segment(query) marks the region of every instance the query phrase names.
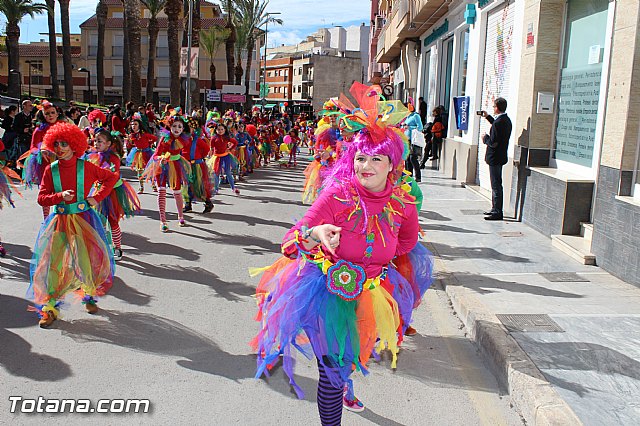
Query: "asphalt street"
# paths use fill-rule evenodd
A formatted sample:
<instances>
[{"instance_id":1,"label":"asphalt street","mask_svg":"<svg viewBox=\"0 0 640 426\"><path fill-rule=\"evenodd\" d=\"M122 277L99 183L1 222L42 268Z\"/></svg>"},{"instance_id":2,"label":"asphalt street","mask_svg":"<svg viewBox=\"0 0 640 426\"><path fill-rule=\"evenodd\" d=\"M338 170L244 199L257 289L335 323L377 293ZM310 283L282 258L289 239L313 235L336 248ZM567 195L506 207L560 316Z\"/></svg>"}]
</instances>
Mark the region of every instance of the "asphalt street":
<instances>
[{"instance_id":1,"label":"asphalt street","mask_svg":"<svg viewBox=\"0 0 640 426\"><path fill-rule=\"evenodd\" d=\"M144 215L122 222L124 257L117 265L115 282L110 294L99 301L100 313L90 317L78 301L66 300L61 317L50 330L39 329L35 314L27 311L28 270L32 247L42 218L35 191L26 190L14 209L6 208L0 211L0 232L9 256L0 260L0 424L40 424L50 422L112 424L319 425L315 401L317 373L315 363L299 355L297 367L298 383L306 393L304 401L297 399L280 367L269 379L254 379L256 363L249 342L259 328L254 318L257 309L252 295L259 278L250 278L248 268L268 265L279 257L279 244L285 232L307 209L301 202L302 166L295 170L272 167L258 170L245 182L240 183L241 196L235 196L226 186L214 200L215 208L211 214L201 215L202 204L195 205L195 213L187 215L187 227L178 228L173 199L167 199L170 233L160 233L155 193L141 194ZM396 371L390 370L388 357L371 364L369 377L355 376L356 394L368 407L361 415L344 411L344 425L518 425L522 423L465 333L444 292L437 287L429 290L424 302L416 312L414 326L420 334L405 340ZM30 399L42 398L131 399L150 399L151 411L145 414L88 414L10 413L10 395ZM439 201L431 196L423 209ZM429 221L429 215L422 215L423 225Z\"/></svg>"}]
</instances>

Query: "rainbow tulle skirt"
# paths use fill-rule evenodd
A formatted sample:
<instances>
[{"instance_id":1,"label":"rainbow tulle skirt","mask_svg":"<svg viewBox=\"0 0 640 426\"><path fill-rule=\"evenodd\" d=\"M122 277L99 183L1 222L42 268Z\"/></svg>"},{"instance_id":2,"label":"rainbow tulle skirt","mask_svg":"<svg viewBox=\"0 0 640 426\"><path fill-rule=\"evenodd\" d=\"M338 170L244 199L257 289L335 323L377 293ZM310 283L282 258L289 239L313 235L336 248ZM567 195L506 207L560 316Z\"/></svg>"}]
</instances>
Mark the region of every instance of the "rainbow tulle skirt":
<instances>
[{"instance_id":1,"label":"rainbow tulle skirt","mask_svg":"<svg viewBox=\"0 0 640 426\"><path fill-rule=\"evenodd\" d=\"M321 171L323 166L321 165L320 161L314 160L308 164L304 171L305 176L305 180L303 188L302 201L304 204L311 205L318 198L322 185Z\"/></svg>"},{"instance_id":2,"label":"rainbow tulle skirt","mask_svg":"<svg viewBox=\"0 0 640 426\"><path fill-rule=\"evenodd\" d=\"M112 222L117 222L124 218L128 218L142 213L141 203L133 187L127 181L122 181L122 184L114 188L110 194L106 197L96 206L96 210L103 216L107 218Z\"/></svg>"},{"instance_id":3,"label":"rainbow tulle skirt","mask_svg":"<svg viewBox=\"0 0 640 426\"><path fill-rule=\"evenodd\" d=\"M298 396L302 398L303 392L294 381L294 348L310 359L315 356L325 369L334 387L339 388L350 382L350 376L354 370L367 374L366 365L371 356L377 357L382 350L390 350L392 358L391 368L395 368L397 356L404 332L411 322L413 310L419 303L432 281L432 254L418 243L410 255L406 256L402 272L391 264L378 286L366 288L355 301L347 301L327 290L327 277L315 264L298 259L294 260L283 257L266 269L256 291L259 310L256 319L261 322L261 330L251 343L257 353L257 378L266 373L282 359L284 370Z\"/></svg>"},{"instance_id":4,"label":"rainbow tulle skirt","mask_svg":"<svg viewBox=\"0 0 640 426\"><path fill-rule=\"evenodd\" d=\"M114 258L101 221L96 211L89 209L81 213L73 214L50 214L43 224L37 237L30 266L30 286L27 294L34 302L38 311L51 310L70 292L80 289L88 296L102 296L112 287L115 268Z\"/></svg>"},{"instance_id":5,"label":"rainbow tulle skirt","mask_svg":"<svg viewBox=\"0 0 640 426\"><path fill-rule=\"evenodd\" d=\"M188 178L191 173L191 167L188 161L178 154L166 160L163 164L160 158L151 158L146 167L142 175L146 179L155 183L160 187L169 187L175 190L179 189L184 185L188 185Z\"/></svg>"},{"instance_id":6,"label":"rainbow tulle skirt","mask_svg":"<svg viewBox=\"0 0 640 426\"><path fill-rule=\"evenodd\" d=\"M23 166L22 179L27 187L32 188L33 185L39 186L42 180L44 170L48 164L50 164L49 158L43 154L41 150L31 150L28 154L24 160Z\"/></svg>"},{"instance_id":7,"label":"rainbow tulle skirt","mask_svg":"<svg viewBox=\"0 0 640 426\"><path fill-rule=\"evenodd\" d=\"M153 150L151 148L139 149L135 146L128 154L126 158L126 164L132 168L133 170L143 172L153 154Z\"/></svg>"},{"instance_id":8,"label":"rainbow tulle skirt","mask_svg":"<svg viewBox=\"0 0 640 426\"><path fill-rule=\"evenodd\" d=\"M238 161L236 157L229 153L228 155L218 156L214 155L207 160L207 164L209 168L211 174L219 174L227 170L233 170L238 167Z\"/></svg>"},{"instance_id":9,"label":"rainbow tulle skirt","mask_svg":"<svg viewBox=\"0 0 640 426\"><path fill-rule=\"evenodd\" d=\"M190 200L196 199L207 202L211 197L212 189L210 176L208 166L204 161L200 161L200 162L192 164L191 169L191 173L189 176L189 188L191 192L190 197L186 186L183 189L183 195L186 195Z\"/></svg>"},{"instance_id":10,"label":"rainbow tulle skirt","mask_svg":"<svg viewBox=\"0 0 640 426\"><path fill-rule=\"evenodd\" d=\"M0 164L0 209L4 208L3 207L3 202L7 202L13 207L15 207L12 197L12 192L16 192L18 195L22 196L16 185L12 182L12 178L19 181L20 177L10 168Z\"/></svg>"}]
</instances>

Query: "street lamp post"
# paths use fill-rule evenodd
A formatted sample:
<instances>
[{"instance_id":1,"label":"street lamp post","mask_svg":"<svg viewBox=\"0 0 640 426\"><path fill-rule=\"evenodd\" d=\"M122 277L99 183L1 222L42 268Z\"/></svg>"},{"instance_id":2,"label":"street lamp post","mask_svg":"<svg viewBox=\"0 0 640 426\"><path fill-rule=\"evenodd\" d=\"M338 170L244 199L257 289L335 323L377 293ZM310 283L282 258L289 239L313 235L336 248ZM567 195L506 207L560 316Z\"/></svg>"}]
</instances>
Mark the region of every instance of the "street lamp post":
<instances>
[{"instance_id":1,"label":"street lamp post","mask_svg":"<svg viewBox=\"0 0 640 426\"><path fill-rule=\"evenodd\" d=\"M265 99L268 95L266 91L266 71L267 51L268 29L268 23L271 15L280 15L280 12L272 12L266 13L265 28L265 36L264 53L264 57L263 72L262 79L263 83L261 88L262 96L262 108L264 111Z\"/></svg>"},{"instance_id":2,"label":"street lamp post","mask_svg":"<svg viewBox=\"0 0 640 426\"><path fill-rule=\"evenodd\" d=\"M20 71L15 69L11 69L10 72L12 74L17 74L19 77L19 102L21 105L22 99L22 76Z\"/></svg>"},{"instance_id":3,"label":"street lamp post","mask_svg":"<svg viewBox=\"0 0 640 426\"><path fill-rule=\"evenodd\" d=\"M191 87L191 52L193 32L193 0L188 0L189 4L188 11L189 15L188 20L187 62L187 77L185 81L185 116L191 116L191 94L192 96Z\"/></svg>"},{"instance_id":4,"label":"street lamp post","mask_svg":"<svg viewBox=\"0 0 640 426\"><path fill-rule=\"evenodd\" d=\"M87 73L87 77L89 93L89 106L91 106L92 100L91 82L90 77L90 70L86 68L82 67L77 70L79 72Z\"/></svg>"}]
</instances>

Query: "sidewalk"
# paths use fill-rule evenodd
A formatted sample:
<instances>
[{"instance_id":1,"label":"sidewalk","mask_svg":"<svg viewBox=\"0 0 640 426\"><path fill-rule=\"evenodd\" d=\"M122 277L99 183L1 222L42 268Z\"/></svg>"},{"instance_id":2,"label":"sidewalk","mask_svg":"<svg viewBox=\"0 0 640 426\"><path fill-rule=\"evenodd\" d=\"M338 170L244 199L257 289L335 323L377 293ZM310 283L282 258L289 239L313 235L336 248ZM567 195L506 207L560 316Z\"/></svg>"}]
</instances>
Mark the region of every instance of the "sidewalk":
<instances>
[{"instance_id":1,"label":"sidewalk","mask_svg":"<svg viewBox=\"0 0 640 426\"><path fill-rule=\"evenodd\" d=\"M587 425L637 425L640 418L640 289L618 279L597 267L582 265L552 246L551 240L524 224L510 220L492 222L483 220L483 212L491 209L489 200L428 168L423 176L424 202L420 217L429 247L436 257L436 278L449 296L456 312L465 325L469 337L476 342L486 361L528 424Z\"/></svg>"}]
</instances>

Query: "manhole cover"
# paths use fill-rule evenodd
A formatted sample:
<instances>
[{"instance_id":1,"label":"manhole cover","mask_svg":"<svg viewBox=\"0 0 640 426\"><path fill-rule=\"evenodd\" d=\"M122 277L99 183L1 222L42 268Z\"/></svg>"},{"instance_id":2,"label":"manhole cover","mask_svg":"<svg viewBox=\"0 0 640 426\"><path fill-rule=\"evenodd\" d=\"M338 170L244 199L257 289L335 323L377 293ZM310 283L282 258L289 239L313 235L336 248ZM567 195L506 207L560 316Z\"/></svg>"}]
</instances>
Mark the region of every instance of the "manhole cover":
<instances>
[{"instance_id":1,"label":"manhole cover","mask_svg":"<svg viewBox=\"0 0 640 426\"><path fill-rule=\"evenodd\" d=\"M511 332L563 332L565 331L546 314L496 314L498 318L507 329Z\"/></svg>"},{"instance_id":2,"label":"manhole cover","mask_svg":"<svg viewBox=\"0 0 640 426\"><path fill-rule=\"evenodd\" d=\"M461 209L460 212L464 215L481 215L485 212L483 210L471 209Z\"/></svg>"},{"instance_id":3,"label":"manhole cover","mask_svg":"<svg viewBox=\"0 0 640 426\"><path fill-rule=\"evenodd\" d=\"M497 234L502 237L521 237L525 235L521 232L517 231L514 232L507 231L503 232L498 232Z\"/></svg>"},{"instance_id":4,"label":"manhole cover","mask_svg":"<svg viewBox=\"0 0 640 426\"><path fill-rule=\"evenodd\" d=\"M540 275L546 279L551 282L590 282L590 280L583 277L573 272L555 272L553 273L540 273Z\"/></svg>"}]
</instances>

